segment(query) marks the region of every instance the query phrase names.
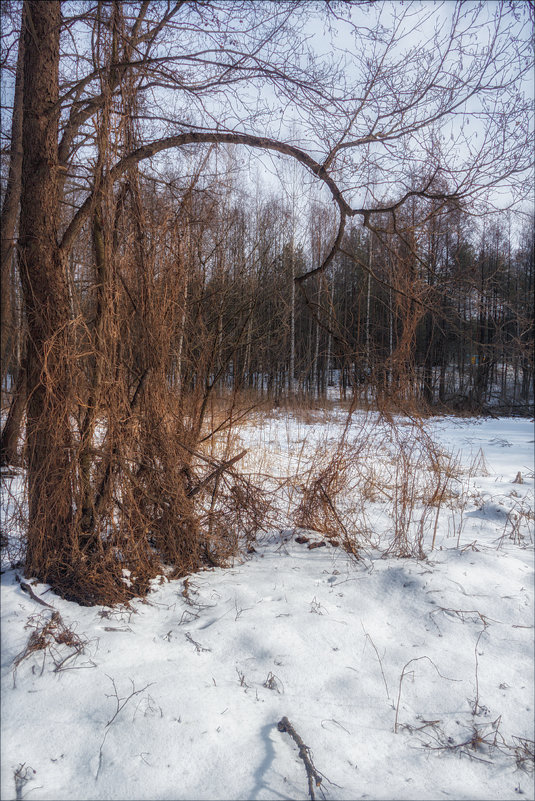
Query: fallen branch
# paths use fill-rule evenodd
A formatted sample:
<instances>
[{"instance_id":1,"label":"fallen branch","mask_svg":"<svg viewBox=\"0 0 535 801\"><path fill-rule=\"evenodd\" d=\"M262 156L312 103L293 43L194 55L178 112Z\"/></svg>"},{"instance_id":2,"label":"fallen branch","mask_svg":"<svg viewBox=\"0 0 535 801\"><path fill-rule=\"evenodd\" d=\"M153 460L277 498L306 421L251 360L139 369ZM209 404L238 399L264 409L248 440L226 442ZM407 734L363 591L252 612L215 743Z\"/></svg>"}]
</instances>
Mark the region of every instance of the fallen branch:
<instances>
[{"instance_id":1,"label":"fallen branch","mask_svg":"<svg viewBox=\"0 0 535 801\"><path fill-rule=\"evenodd\" d=\"M186 493L188 497L192 497L199 493L201 490L215 478L228 469L235 463L243 458L246 454L248 450L244 450L229 460L222 463L213 471L196 486Z\"/></svg>"},{"instance_id":2,"label":"fallen branch","mask_svg":"<svg viewBox=\"0 0 535 801\"><path fill-rule=\"evenodd\" d=\"M55 608L37 596L33 590L30 584L25 582L15 573L15 578L19 583L23 591L27 593L39 604L54 610Z\"/></svg>"},{"instance_id":3,"label":"fallen branch","mask_svg":"<svg viewBox=\"0 0 535 801\"><path fill-rule=\"evenodd\" d=\"M289 734L298 746L299 750L299 756L304 762L307 774L309 790L309 794L312 801L315 799L314 786L321 787L322 778L314 765L310 756L310 750L304 743L302 739L297 733L287 717L283 717L278 724L278 730Z\"/></svg>"}]
</instances>

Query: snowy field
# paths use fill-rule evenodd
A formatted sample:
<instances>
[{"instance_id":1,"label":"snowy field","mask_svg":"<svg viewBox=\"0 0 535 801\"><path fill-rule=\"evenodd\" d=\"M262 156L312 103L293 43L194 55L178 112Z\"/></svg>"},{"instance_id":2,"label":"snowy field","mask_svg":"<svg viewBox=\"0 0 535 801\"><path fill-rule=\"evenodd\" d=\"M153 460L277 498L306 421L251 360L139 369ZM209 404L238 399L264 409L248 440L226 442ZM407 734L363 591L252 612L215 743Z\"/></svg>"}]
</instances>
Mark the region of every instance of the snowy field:
<instances>
[{"instance_id":1,"label":"snowy field","mask_svg":"<svg viewBox=\"0 0 535 801\"><path fill-rule=\"evenodd\" d=\"M276 726L285 716L310 750L305 753L322 781L312 789L317 799L533 799L534 679L533 648L533 422L523 419L435 419L427 423L441 454L430 461L414 446L418 435L413 426L372 426L373 420L356 417L347 433L346 481L337 500L340 522L361 545L358 561L339 545L309 548L321 534L295 527L295 509L306 497L299 481L288 482L277 497L279 525L260 537L254 552L225 569L211 569L179 581L155 580L150 596L127 609L83 608L54 596L44 585L32 584L33 592L54 609L40 605L22 588L8 564L2 575L2 697L1 794L2 799L302 799L309 797L306 767L293 738ZM250 449L240 469L261 472L274 487L276 477L302 474L327 462L344 426L343 415L318 413L307 417L267 416L242 429L236 446ZM410 546L418 537L426 558L402 558L384 553L396 530ZM396 429L401 439L389 448L388 439ZM408 458L400 471L401 452Z\"/></svg>"}]
</instances>

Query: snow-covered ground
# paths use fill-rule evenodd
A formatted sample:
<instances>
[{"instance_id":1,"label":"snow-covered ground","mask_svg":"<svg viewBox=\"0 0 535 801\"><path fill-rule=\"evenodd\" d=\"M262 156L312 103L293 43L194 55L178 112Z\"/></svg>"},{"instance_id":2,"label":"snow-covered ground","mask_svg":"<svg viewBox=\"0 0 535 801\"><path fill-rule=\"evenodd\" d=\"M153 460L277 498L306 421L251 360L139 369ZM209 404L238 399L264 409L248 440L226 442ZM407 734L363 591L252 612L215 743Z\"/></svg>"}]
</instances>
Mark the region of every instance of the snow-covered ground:
<instances>
[{"instance_id":1,"label":"snow-covered ground","mask_svg":"<svg viewBox=\"0 0 535 801\"><path fill-rule=\"evenodd\" d=\"M41 606L24 591L9 566L2 575L2 799L302 799L309 796L305 764L292 737L276 724L285 716L310 750L308 753L323 781L314 790L318 799L533 799L533 422L518 419L472 420L436 419L428 423L451 474L439 507L422 505L413 522L413 534L422 518L426 559L380 557L397 519L395 443L389 456L385 430L357 417L352 425L356 439L367 433L367 463L353 466L376 481L347 484L368 493L351 518L351 499L339 501L347 520L361 520L365 530L361 560L354 560L339 546L308 548L320 535L292 529L289 515L297 485L286 489L280 504L281 528L262 537L246 561L191 576L186 581L156 581L147 600L133 602L131 609L83 608L54 596L44 585L33 584L33 592L55 608ZM335 443L343 426L343 416L267 417L242 430L240 442L250 449L242 468L288 475L305 470ZM381 442L383 462L369 463L374 442ZM409 427L401 445L407 450L415 431Z\"/></svg>"}]
</instances>

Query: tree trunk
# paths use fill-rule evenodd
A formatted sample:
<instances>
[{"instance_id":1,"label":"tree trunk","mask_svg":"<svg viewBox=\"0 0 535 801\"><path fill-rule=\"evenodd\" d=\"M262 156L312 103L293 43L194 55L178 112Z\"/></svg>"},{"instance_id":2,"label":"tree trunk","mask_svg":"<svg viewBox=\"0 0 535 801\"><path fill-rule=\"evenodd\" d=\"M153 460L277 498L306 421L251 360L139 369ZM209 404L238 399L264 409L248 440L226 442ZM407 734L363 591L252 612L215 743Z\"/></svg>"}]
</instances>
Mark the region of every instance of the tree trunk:
<instances>
[{"instance_id":1,"label":"tree trunk","mask_svg":"<svg viewBox=\"0 0 535 801\"><path fill-rule=\"evenodd\" d=\"M290 319L290 357L288 383L289 396L295 395L295 324L296 304L295 281L295 267L294 244L294 218L292 215L291 255L290 253L291 263L291 296Z\"/></svg>"},{"instance_id":2,"label":"tree trunk","mask_svg":"<svg viewBox=\"0 0 535 801\"><path fill-rule=\"evenodd\" d=\"M70 463L70 436L67 345L69 321L69 295L57 241L59 210L57 141L59 114L58 70L61 13L59 1L41 2L34 0L26 4L27 23L24 31L23 148L22 181L19 233L19 264L28 329L27 362L27 453L29 500L29 520L26 571L44 581L58 575L60 553L70 544L72 509L72 493Z\"/></svg>"},{"instance_id":3,"label":"tree trunk","mask_svg":"<svg viewBox=\"0 0 535 801\"><path fill-rule=\"evenodd\" d=\"M0 466L6 466L10 465L15 466L20 464L20 459L18 450L18 446L26 402L26 367L23 361L19 368L16 383L13 389L13 395L8 414L4 425L2 431L0 442Z\"/></svg>"},{"instance_id":4,"label":"tree trunk","mask_svg":"<svg viewBox=\"0 0 535 801\"><path fill-rule=\"evenodd\" d=\"M17 217L19 208L21 187L22 155L23 80L24 56L25 5L23 5L16 72L11 135L10 159L7 185L2 206L0 231L1 285L2 283L0 320L1 328L1 343L2 385L6 374L12 365L8 359L8 345L12 336L13 318L11 283L12 279L11 266L14 247Z\"/></svg>"}]
</instances>

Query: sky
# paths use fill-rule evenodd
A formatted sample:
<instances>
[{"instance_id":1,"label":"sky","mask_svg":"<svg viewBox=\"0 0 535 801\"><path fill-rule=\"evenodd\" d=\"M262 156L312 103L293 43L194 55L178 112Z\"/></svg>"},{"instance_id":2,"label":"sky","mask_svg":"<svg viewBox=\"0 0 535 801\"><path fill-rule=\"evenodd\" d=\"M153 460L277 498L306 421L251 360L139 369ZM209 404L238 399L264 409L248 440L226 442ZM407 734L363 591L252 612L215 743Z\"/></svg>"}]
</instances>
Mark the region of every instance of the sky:
<instances>
[{"instance_id":1,"label":"sky","mask_svg":"<svg viewBox=\"0 0 535 801\"><path fill-rule=\"evenodd\" d=\"M313 5L307 6L308 22L300 11L299 18L308 47L320 59L337 61L347 88L354 84L353 100L315 105L313 92L302 94L299 105L294 104L280 83L276 90L265 85L240 84L237 95L210 92L199 102L194 95L158 88L147 94L160 121L154 120L151 124L158 136L177 131L162 121L174 107L178 115L190 114L193 123L213 125L214 119L235 130L290 138L320 160L337 140L363 97L365 78L386 52L394 59L410 58L411 71L395 70L368 99L369 111L364 107L356 114L345 140L388 127L392 119L380 117L402 93L418 88L414 70L416 63L423 76L437 51L431 40L437 27L447 31L456 7L453 2L388 3L334 7L340 19L330 18L329 27ZM484 120L491 110L474 97L460 106L454 118L430 136L427 129L402 140L393 139L386 144L369 143L346 155L335 175L355 206L370 201L370 176L374 182L376 202L399 197L408 186L408 172L425 169L424 163L433 153L443 152L436 162L450 184L460 179L461 162L490 159L482 173L492 171L499 160L498 135L494 128L485 144ZM463 4L461 22L474 46L486 44L492 26L490 22L501 5L495 2L481 4L469 2ZM513 61L514 47L521 41L528 42L532 29L528 3L516 3L503 6L511 12L503 40L501 62ZM215 4L216 14L209 22L203 38L193 37L190 44L203 48L220 41L225 24L237 22L230 9L241 10L240 3ZM276 190L280 183L274 175L286 157L238 154L237 161L243 161L248 172L259 168L264 183ZM516 178L500 192L494 187L488 196L500 209L510 204L520 181ZM514 122L519 106L504 94L505 107L492 109L515 129ZM2 104L9 107L13 80L6 71L2 85ZM533 71L528 69L522 82L522 93L533 99ZM243 123L252 110L260 111L263 105L271 109L270 119L262 115ZM297 46L290 53L296 60L294 66L306 64L306 50L299 56ZM67 13L75 13L86 6L78 2L70 2L64 5ZM504 152L511 154L515 138L508 129ZM4 109L2 126L5 136L10 123L10 113ZM90 40L80 27L76 34L77 45ZM525 212L533 208L531 192L521 205ZM67 34L64 38L64 49L72 50L72 41ZM309 180L302 167L298 167L303 185ZM469 46L464 55L465 70L471 57ZM164 55L174 51L166 44L160 51ZM9 30L9 18L4 14L3 29ZM273 4L259 4L255 8L273 9ZM318 77L317 89L328 89L328 84L323 85ZM13 42L13 37L7 36L4 47ZM190 69L191 63L186 60L183 70ZM189 22L198 22L192 12ZM370 128L379 114L377 127ZM319 189L329 204L328 194ZM395 29L394 41L387 45ZM292 69L289 61L282 68ZM455 68L456 56L450 63Z\"/></svg>"}]
</instances>

